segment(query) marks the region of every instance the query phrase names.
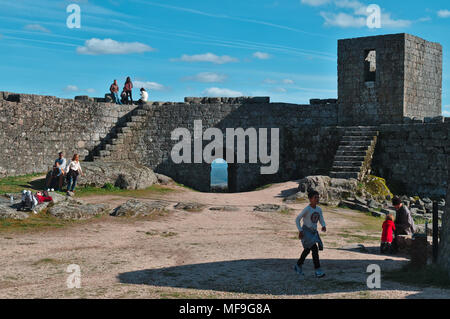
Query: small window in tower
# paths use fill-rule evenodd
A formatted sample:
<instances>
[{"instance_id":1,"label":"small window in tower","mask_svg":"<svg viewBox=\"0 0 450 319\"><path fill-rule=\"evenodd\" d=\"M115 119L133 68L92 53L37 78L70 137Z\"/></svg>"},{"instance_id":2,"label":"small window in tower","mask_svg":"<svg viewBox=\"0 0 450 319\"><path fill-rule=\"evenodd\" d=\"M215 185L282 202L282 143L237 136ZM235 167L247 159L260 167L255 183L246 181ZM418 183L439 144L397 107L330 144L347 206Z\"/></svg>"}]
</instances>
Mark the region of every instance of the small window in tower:
<instances>
[{"instance_id":1,"label":"small window in tower","mask_svg":"<svg viewBox=\"0 0 450 319\"><path fill-rule=\"evenodd\" d=\"M365 81L368 82L374 82L376 79L376 51L374 50L366 50L365 53Z\"/></svg>"}]
</instances>

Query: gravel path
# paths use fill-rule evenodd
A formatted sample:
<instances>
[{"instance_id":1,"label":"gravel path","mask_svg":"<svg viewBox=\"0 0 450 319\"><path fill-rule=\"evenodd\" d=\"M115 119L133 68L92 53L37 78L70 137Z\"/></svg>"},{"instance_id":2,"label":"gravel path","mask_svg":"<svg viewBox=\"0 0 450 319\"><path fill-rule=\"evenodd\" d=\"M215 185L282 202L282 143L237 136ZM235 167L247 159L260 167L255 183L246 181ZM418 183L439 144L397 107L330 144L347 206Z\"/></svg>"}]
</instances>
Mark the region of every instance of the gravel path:
<instances>
[{"instance_id":1,"label":"gravel path","mask_svg":"<svg viewBox=\"0 0 450 319\"><path fill-rule=\"evenodd\" d=\"M406 258L381 256L376 253L378 232L357 232L368 236L369 240L362 243L368 248L368 252L346 248L350 243L341 233L357 230L364 218L371 218L356 212L334 208L323 208L329 231L322 237L326 248L320 254L323 269L328 275L322 279L314 279L311 257L307 259L304 269L307 276L304 281L299 280L292 268L301 251L295 224L295 216L307 203L287 204L295 211L278 213L252 212L255 204L282 204L282 195L291 193L298 185L294 182L287 182L254 192L234 194L209 194L183 190L158 197L174 204L179 201L195 201L209 206L226 205L236 206L239 210L230 212L212 211L207 208L200 212L190 212L174 210L160 216L134 219L105 216L83 224L47 231L36 231L28 233L0 233L0 298L450 298L450 291L431 288L421 289L382 280L381 289L371 290L366 287L367 265L378 264L384 270L400 267L407 262ZM66 269L69 264L79 264L81 272L81 289L68 289L66 283L67 276ZM104 202L113 207L125 202L127 198L115 196L96 196L84 199L92 203Z\"/></svg>"}]
</instances>

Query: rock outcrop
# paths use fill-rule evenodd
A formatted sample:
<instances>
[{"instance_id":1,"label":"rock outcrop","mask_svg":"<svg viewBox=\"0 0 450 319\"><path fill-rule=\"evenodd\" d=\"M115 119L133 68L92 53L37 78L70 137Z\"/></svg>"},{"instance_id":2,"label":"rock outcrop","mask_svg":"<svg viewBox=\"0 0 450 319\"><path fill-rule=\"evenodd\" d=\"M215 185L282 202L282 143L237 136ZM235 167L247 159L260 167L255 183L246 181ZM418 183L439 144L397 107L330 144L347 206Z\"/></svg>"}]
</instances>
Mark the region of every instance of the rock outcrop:
<instances>
[{"instance_id":1,"label":"rock outcrop","mask_svg":"<svg viewBox=\"0 0 450 319\"><path fill-rule=\"evenodd\" d=\"M158 182L158 179L154 172L148 167L126 161L112 162L106 162L96 161L94 162L84 162L81 164L85 176L79 177L78 182L78 186L85 186L102 187L108 184L124 189L129 189L134 190L147 188Z\"/></svg>"},{"instance_id":2,"label":"rock outcrop","mask_svg":"<svg viewBox=\"0 0 450 319\"><path fill-rule=\"evenodd\" d=\"M142 201L132 199L128 201L124 204L114 209L110 215L120 217L118 216L132 217L143 216L147 216L152 214L156 212L163 212L168 210L167 208L170 204L169 202L163 201L142 202Z\"/></svg>"},{"instance_id":3,"label":"rock outcrop","mask_svg":"<svg viewBox=\"0 0 450 319\"><path fill-rule=\"evenodd\" d=\"M69 198L52 206L48 209L48 213L54 217L66 220L89 219L101 215L106 214L108 210L108 205L102 204L87 204L81 201Z\"/></svg>"}]
</instances>

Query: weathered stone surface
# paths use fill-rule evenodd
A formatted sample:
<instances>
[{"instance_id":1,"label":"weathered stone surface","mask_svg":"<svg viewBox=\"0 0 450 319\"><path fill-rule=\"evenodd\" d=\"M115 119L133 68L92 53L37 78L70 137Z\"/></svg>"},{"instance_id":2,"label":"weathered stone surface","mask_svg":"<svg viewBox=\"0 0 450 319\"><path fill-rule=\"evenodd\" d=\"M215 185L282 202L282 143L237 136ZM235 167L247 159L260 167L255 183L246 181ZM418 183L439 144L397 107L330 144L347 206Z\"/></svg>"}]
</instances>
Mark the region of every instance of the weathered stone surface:
<instances>
[{"instance_id":1,"label":"weathered stone surface","mask_svg":"<svg viewBox=\"0 0 450 319\"><path fill-rule=\"evenodd\" d=\"M210 207L209 210L216 211L239 211L239 208L232 206L213 206L215 207Z\"/></svg>"},{"instance_id":2,"label":"weathered stone surface","mask_svg":"<svg viewBox=\"0 0 450 319\"><path fill-rule=\"evenodd\" d=\"M296 196L297 199L308 199L308 190L316 190L319 194L321 203L332 204L338 204L340 200L345 199L349 197L354 194L356 190L357 182L355 179L333 179L327 176L309 176L299 181L298 192Z\"/></svg>"},{"instance_id":3,"label":"weathered stone surface","mask_svg":"<svg viewBox=\"0 0 450 319\"><path fill-rule=\"evenodd\" d=\"M66 220L79 219L89 219L94 217L98 215L106 214L108 210L108 205L100 204L87 204L81 201L77 200L70 199L66 199L65 201L60 202L56 205L53 206L48 209L48 213L53 216L62 219Z\"/></svg>"},{"instance_id":4,"label":"weathered stone surface","mask_svg":"<svg viewBox=\"0 0 450 319\"><path fill-rule=\"evenodd\" d=\"M145 189L158 182L157 177L151 169L147 167L126 161L120 162L103 162L100 161L96 162L86 162L82 163L82 168L85 176L79 178L78 186L89 186L102 187L106 184L109 183L117 187L124 189Z\"/></svg>"},{"instance_id":5,"label":"weathered stone surface","mask_svg":"<svg viewBox=\"0 0 450 319\"><path fill-rule=\"evenodd\" d=\"M262 204L254 207L254 211L265 212L279 212L283 211L290 210L290 208L286 206L282 205L272 204Z\"/></svg>"},{"instance_id":6,"label":"weathered stone surface","mask_svg":"<svg viewBox=\"0 0 450 319\"><path fill-rule=\"evenodd\" d=\"M163 201L159 201L145 202L133 199L126 202L125 204L121 205L113 210L110 215L113 216L137 217L138 216L147 216L152 214L156 212L163 212L168 210L169 202Z\"/></svg>"},{"instance_id":7,"label":"weathered stone surface","mask_svg":"<svg viewBox=\"0 0 450 319\"><path fill-rule=\"evenodd\" d=\"M176 209L190 211L202 211L205 207L205 205L199 203L193 202L179 202L173 207Z\"/></svg>"},{"instance_id":8,"label":"weathered stone surface","mask_svg":"<svg viewBox=\"0 0 450 319\"><path fill-rule=\"evenodd\" d=\"M165 175L161 174L155 173L156 176L159 184L164 185L168 185L174 183L173 179Z\"/></svg>"}]
</instances>

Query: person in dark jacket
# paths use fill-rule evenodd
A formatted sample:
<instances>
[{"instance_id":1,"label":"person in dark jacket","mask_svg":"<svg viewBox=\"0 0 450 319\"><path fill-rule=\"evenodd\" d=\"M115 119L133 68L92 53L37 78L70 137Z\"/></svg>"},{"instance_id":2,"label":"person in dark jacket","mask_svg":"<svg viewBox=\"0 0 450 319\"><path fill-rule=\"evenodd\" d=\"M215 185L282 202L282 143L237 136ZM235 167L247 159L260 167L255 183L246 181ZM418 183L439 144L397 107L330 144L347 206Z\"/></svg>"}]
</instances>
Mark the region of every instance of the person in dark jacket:
<instances>
[{"instance_id":1,"label":"person in dark jacket","mask_svg":"<svg viewBox=\"0 0 450 319\"><path fill-rule=\"evenodd\" d=\"M131 80L130 77L127 77L124 87L124 91L125 91L127 95L127 99L129 97L131 102L129 103L133 105L132 92L133 85Z\"/></svg>"},{"instance_id":2,"label":"person in dark jacket","mask_svg":"<svg viewBox=\"0 0 450 319\"><path fill-rule=\"evenodd\" d=\"M393 197L392 203L396 210L395 227L395 237L392 246L394 252L398 251L397 236L400 235L410 235L414 234L415 230L414 220L413 219L411 213L407 207L402 204L400 197Z\"/></svg>"}]
</instances>

